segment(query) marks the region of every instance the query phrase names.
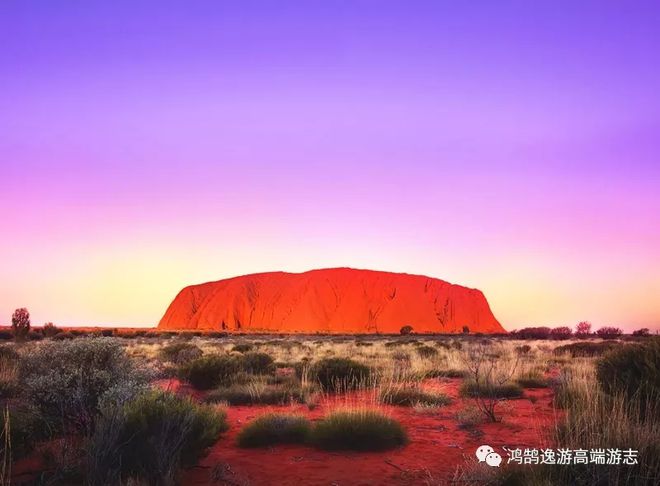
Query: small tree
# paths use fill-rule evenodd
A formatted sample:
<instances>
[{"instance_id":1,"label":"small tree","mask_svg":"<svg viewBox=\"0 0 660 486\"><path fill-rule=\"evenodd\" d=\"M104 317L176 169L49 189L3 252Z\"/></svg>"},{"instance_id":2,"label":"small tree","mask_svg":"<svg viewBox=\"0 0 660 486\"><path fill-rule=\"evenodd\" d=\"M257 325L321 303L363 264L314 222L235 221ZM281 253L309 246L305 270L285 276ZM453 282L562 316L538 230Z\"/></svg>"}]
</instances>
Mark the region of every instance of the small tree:
<instances>
[{"instance_id":1,"label":"small tree","mask_svg":"<svg viewBox=\"0 0 660 486\"><path fill-rule=\"evenodd\" d=\"M465 334L469 334L470 330L468 326L466 325L464 325L462 329L462 333Z\"/></svg>"},{"instance_id":2,"label":"small tree","mask_svg":"<svg viewBox=\"0 0 660 486\"><path fill-rule=\"evenodd\" d=\"M603 339L614 339L620 337L623 333L621 329L616 327L606 326L602 327L596 331L596 334Z\"/></svg>"},{"instance_id":3,"label":"small tree","mask_svg":"<svg viewBox=\"0 0 660 486\"><path fill-rule=\"evenodd\" d=\"M576 327L575 335L578 337L584 337L588 336L591 332L591 323L590 323L586 321L582 321L577 324Z\"/></svg>"},{"instance_id":4,"label":"small tree","mask_svg":"<svg viewBox=\"0 0 660 486\"><path fill-rule=\"evenodd\" d=\"M413 327L409 325L404 325L400 330L400 334L403 335L408 335L412 334L413 330Z\"/></svg>"},{"instance_id":5,"label":"small tree","mask_svg":"<svg viewBox=\"0 0 660 486\"><path fill-rule=\"evenodd\" d=\"M516 355L514 363L500 359L498 355L493 353L489 346L480 343L470 347L463 357L463 361L467 370L473 387L484 392L471 394L478 409L492 422L499 422L501 418L497 409L499 404L506 400L498 395L497 391L511 381L519 364L520 356Z\"/></svg>"},{"instance_id":6,"label":"small tree","mask_svg":"<svg viewBox=\"0 0 660 486\"><path fill-rule=\"evenodd\" d=\"M632 334L633 336L642 337L646 337L650 335L650 332L648 328L642 328L635 331L634 330Z\"/></svg>"},{"instance_id":7,"label":"small tree","mask_svg":"<svg viewBox=\"0 0 660 486\"><path fill-rule=\"evenodd\" d=\"M19 308L14 311L12 318L12 329L15 339L24 339L29 332L30 328L30 316L29 311L25 308Z\"/></svg>"},{"instance_id":8,"label":"small tree","mask_svg":"<svg viewBox=\"0 0 660 486\"><path fill-rule=\"evenodd\" d=\"M570 327L565 326L561 326L551 330L550 335L551 338L561 340L569 339L572 335L572 331Z\"/></svg>"}]
</instances>

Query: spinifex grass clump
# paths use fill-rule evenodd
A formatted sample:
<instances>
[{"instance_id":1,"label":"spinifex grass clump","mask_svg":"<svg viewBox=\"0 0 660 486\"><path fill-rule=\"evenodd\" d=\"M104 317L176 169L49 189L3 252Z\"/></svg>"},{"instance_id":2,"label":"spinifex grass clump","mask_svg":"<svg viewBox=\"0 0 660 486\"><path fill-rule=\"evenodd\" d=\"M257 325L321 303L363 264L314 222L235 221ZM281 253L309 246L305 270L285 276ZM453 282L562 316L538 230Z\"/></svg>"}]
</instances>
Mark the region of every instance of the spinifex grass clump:
<instances>
[{"instance_id":1,"label":"spinifex grass clump","mask_svg":"<svg viewBox=\"0 0 660 486\"><path fill-rule=\"evenodd\" d=\"M399 406L405 406L412 407L418 405L431 406L436 407L449 404L451 401L448 396L441 393L429 393L424 391L418 386L393 386L382 390L380 394L380 401L384 403Z\"/></svg>"},{"instance_id":2,"label":"spinifex grass clump","mask_svg":"<svg viewBox=\"0 0 660 486\"><path fill-rule=\"evenodd\" d=\"M284 384L269 384L256 381L251 382L242 384L234 384L228 387L220 387L210 392L207 396L207 401L212 402L226 402L232 405L264 404L267 405L286 404L294 401L299 402L303 402L307 393L300 385Z\"/></svg>"},{"instance_id":3,"label":"spinifex grass clump","mask_svg":"<svg viewBox=\"0 0 660 486\"><path fill-rule=\"evenodd\" d=\"M630 345L616 349L608 353L598 360L596 368L598 381L603 391L610 395L622 394L630 400L638 398L642 416L646 415L647 404L657 401L660 397L660 339L655 339L647 344L641 345Z\"/></svg>"},{"instance_id":4,"label":"spinifex grass clump","mask_svg":"<svg viewBox=\"0 0 660 486\"><path fill-rule=\"evenodd\" d=\"M221 432L227 430L226 413L223 409L208 405L200 405L188 398L180 397L172 393L152 391L141 395L126 404L105 409L94 433L88 441L88 471L90 484L122 484L129 478L140 478L149 484L168 485L176 484L179 468L192 465L204 450L217 440Z\"/></svg>"},{"instance_id":5,"label":"spinifex grass clump","mask_svg":"<svg viewBox=\"0 0 660 486\"><path fill-rule=\"evenodd\" d=\"M315 363L309 368L310 378L319 383L323 390L338 392L357 389L366 387L372 374L372 368L348 358L326 358Z\"/></svg>"},{"instance_id":6,"label":"spinifex grass clump","mask_svg":"<svg viewBox=\"0 0 660 486\"><path fill-rule=\"evenodd\" d=\"M239 433L237 437L237 442L240 447L248 448L268 446L280 443L303 443L307 441L311 430L309 421L304 416L295 414L269 413L257 418L245 426Z\"/></svg>"},{"instance_id":7,"label":"spinifex grass clump","mask_svg":"<svg viewBox=\"0 0 660 486\"><path fill-rule=\"evenodd\" d=\"M187 363L180 367L179 372L180 377L185 380L190 382L195 388L204 390L213 388L219 385L228 386L231 384L234 376L241 368L241 364L239 359L233 356L225 355L209 355L194 360Z\"/></svg>"},{"instance_id":8,"label":"spinifex grass clump","mask_svg":"<svg viewBox=\"0 0 660 486\"><path fill-rule=\"evenodd\" d=\"M404 445L408 442L407 433L399 422L375 410L347 410L332 412L315 425L311 435L312 442L319 447L328 450L344 450L375 451L391 449Z\"/></svg>"},{"instance_id":9,"label":"spinifex grass clump","mask_svg":"<svg viewBox=\"0 0 660 486\"><path fill-rule=\"evenodd\" d=\"M515 468L508 472L505 484L613 485L656 486L660 475L660 407L657 401L642 403L641 395L634 393L631 397L621 390L606 394L598 385L593 361L588 359L575 360L563 369L556 383L555 402L566 411L551 440L566 449L600 449L605 448L632 449L638 451L637 465L606 465L593 463L574 465L570 467L531 467Z\"/></svg>"}]
</instances>

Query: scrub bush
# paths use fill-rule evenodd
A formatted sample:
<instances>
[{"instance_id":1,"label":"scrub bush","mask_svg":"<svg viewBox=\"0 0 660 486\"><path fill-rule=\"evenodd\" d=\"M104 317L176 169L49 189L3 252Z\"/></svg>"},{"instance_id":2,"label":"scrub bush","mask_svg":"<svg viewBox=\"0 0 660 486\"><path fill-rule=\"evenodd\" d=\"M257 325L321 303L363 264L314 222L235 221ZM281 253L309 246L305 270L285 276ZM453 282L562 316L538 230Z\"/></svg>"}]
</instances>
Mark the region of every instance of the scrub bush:
<instances>
[{"instance_id":1,"label":"scrub bush","mask_svg":"<svg viewBox=\"0 0 660 486\"><path fill-rule=\"evenodd\" d=\"M183 379L191 383L195 388L203 390L210 389L220 385L229 386L232 382L233 377L240 369L240 362L236 357L227 355L210 355L198 358L182 365L179 369L179 376Z\"/></svg>"},{"instance_id":2,"label":"scrub bush","mask_svg":"<svg viewBox=\"0 0 660 486\"><path fill-rule=\"evenodd\" d=\"M228 429L224 409L208 405L200 405L190 399L160 391L152 391L143 394L119 407L110 407L104 410L102 417L88 443L87 449L88 477L90 484L123 484L129 478L140 478L148 484L161 485L178 485L179 468L193 465L205 449L214 443L222 432Z\"/></svg>"},{"instance_id":3,"label":"scrub bush","mask_svg":"<svg viewBox=\"0 0 660 486\"><path fill-rule=\"evenodd\" d=\"M36 407L51 426L71 427L81 431L89 430L93 425L100 401L104 394L117 387L123 387L137 392L146 386L149 376L130 359L116 340L104 338L89 338L70 341L48 342L26 353L20 363L19 373L23 396Z\"/></svg>"}]
</instances>

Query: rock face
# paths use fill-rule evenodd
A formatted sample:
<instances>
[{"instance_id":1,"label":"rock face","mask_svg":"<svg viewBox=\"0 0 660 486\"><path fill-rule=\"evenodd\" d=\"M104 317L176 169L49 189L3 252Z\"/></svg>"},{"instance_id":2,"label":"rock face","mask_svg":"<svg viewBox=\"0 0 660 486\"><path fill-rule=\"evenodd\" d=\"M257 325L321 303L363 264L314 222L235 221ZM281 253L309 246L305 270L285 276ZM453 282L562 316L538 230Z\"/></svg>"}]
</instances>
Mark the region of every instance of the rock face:
<instances>
[{"instance_id":1,"label":"rock face","mask_svg":"<svg viewBox=\"0 0 660 486\"><path fill-rule=\"evenodd\" d=\"M243 276L185 287L170 305L159 324L160 329L180 330L185 329L237 331L244 332L361 333L399 333L402 326L411 325L415 333L459 333L468 325L470 332L497 333L506 332L494 316L482 292L424 276L344 268L314 270L302 273L271 272Z\"/></svg>"}]
</instances>

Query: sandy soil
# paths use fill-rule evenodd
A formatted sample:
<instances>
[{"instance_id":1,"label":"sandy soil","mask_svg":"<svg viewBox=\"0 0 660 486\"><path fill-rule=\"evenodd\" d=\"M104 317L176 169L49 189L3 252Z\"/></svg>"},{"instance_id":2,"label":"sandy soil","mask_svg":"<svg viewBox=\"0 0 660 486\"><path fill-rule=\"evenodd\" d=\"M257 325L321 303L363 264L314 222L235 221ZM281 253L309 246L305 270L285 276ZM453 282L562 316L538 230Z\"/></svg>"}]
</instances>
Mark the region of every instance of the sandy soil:
<instances>
[{"instance_id":1,"label":"sandy soil","mask_svg":"<svg viewBox=\"0 0 660 486\"><path fill-rule=\"evenodd\" d=\"M409 407L380 407L402 422L408 431L411 443L400 449L377 453L351 452L323 452L312 447L293 445L280 445L265 449L241 449L236 446L236 436L242 425L267 411L301 412L313 420L317 420L327 412L337 407L373 404L373 396L362 394L324 399L316 410L310 411L304 406L231 406L228 411L230 429L210 450L197 466L184 472L182 483L186 485L218 484L253 485L377 485L438 484L451 479L458 468L476 463L474 452L480 445L489 444L497 450L501 447L549 447L547 432L558 419L551 405L552 391L548 389L526 390L524 398L510 401L502 423L486 423L470 428L459 427L455 414L471 402L457 397L461 379L448 380L428 380L425 386L432 389L439 389L455 398L454 402L433 414L420 413ZM171 382L163 385L187 394L190 388Z\"/></svg>"},{"instance_id":2,"label":"sandy soil","mask_svg":"<svg viewBox=\"0 0 660 486\"><path fill-rule=\"evenodd\" d=\"M309 446L282 445L261 449L242 449L236 446L236 435L243 425L258 416L269 411L296 412L306 415L311 421L317 420L333 409L344 407L375 406L375 397L370 391L323 398L312 412L305 405L271 406L233 406L228 408L229 429L195 467L183 472L182 485L268 485L289 486L333 485L340 486L442 484L452 479L457 470L474 465L477 461L473 452L481 445L487 444L502 452L500 448L549 447L547 433L560 418L552 406L552 391L548 389L526 390L523 398L507 402L504 420L499 423L484 423L471 427L461 427L456 419L457 412L471 404L471 400L462 399L457 395L461 379L435 379L425 381L424 388L443 392L454 398L452 403L431 413L421 413L409 407L378 406L383 411L389 413L406 427L410 440L408 445L399 449L382 452L325 452ZM14 485L34 480L48 467L36 454L15 463L12 472ZM204 394L174 379L156 382L161 388L202 399Z\"/></svg>"}]
</instances>

